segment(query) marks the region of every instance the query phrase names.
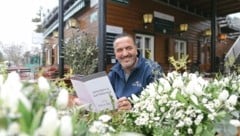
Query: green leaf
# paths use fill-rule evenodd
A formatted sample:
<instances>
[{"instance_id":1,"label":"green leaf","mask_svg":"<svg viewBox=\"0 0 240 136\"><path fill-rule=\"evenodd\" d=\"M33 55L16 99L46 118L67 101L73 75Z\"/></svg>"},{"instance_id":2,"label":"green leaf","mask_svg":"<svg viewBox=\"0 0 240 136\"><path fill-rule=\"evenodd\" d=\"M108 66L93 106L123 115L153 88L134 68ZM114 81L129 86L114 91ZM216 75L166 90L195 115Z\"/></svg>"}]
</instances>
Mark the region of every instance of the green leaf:
<instances>
[{"instance_id":1,"label":"green leaf","mask_svg":"<svg viewBox=\"0 0 240 136\"><path fill-rule=\"evenodd\" d=\"M43 108L40 108L35 114L33 119L32 120L32 124L30 128L30 131L29 131L31 135L33 135L35 130L41 125L42 124L40 124L42 119L43 113Z\"/></svg>"},{"instance_id":2,"label":"green leaf","mask_svg":"<svg viewBox=\"0 0 240 136\"><path fill-rule=\"evenodd\" d=\"M187 101L184 97L184 96L179 93L181 92L178 92L176 96L176 99L181 102L186 104L187 102Z\"/></svg>"},{"instance_id":3,"label":"green leaf","mask_svg":"<svg viewBox=\"0 0 240 136\"><path fill-rule=\"evenodd\" d=\"M32 118L33 116L31 112L32 111L29 111L21 101L19 101L18 110L20 112L21 116L19 120L20 126L22 130L23 131L27 133L29 133L29 129L27 129L31 127Z\"/></svg>"}]
</instances>

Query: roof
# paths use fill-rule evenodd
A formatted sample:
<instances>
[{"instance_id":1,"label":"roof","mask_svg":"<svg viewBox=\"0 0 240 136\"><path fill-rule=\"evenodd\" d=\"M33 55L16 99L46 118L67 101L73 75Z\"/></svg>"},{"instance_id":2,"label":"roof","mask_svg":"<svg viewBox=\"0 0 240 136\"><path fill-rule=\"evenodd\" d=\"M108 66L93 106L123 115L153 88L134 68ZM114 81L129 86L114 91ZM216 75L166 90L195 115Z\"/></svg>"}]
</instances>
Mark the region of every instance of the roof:
<instances>
[{"instance_id":1,"label":"roof","mask_svg":"<svg viewBox=\"0 0 240 136\"><path fill-rule=\"evenodd\" d=\"M213 0L156 0L156 1L164 3L178 8L183 9L189 12L191 12L204 17L211 17L212 11L211 2L215 0ZM240 12L240 0L216 0L214 1L216 1L216 13L217 17L221 17L226 16L233 13Z\"/></svg>"},{"instance_id":2,"label":"roof","mask_svg":"<svg viewBox=\"0 0 240 136\"><path fill-rule=\"evenodd\" d=\"M239 36L240 35L240 31L238 27L234 27L236 26L236 23L234 24L233 19L232 21L226 18L229 14L237 13L238 11L240 14L240 0L155 0L156 1L161 3L189 13L192 14L211 20L212 12L213 12L212 3L214 1L216 2L216 13L217 21L220 28L221 32L226 33L230 36L229 37L235 38ZM239 22L240 21L236 21L234 22Z\"/></svg>"}]
</instances>

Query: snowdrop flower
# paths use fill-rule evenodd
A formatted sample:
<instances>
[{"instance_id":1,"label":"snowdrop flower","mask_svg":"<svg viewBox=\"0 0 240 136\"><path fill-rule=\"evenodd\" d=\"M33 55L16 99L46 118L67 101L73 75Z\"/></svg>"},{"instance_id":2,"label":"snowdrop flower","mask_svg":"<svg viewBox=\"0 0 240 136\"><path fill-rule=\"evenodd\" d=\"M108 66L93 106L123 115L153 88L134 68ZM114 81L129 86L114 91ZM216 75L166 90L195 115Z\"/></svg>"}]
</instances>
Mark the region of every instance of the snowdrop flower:
<instances>
[{"instance_id":1,"label":"snowdrop flower","mask_svg":"<svg viewBox=\"0 0 240 136\"><path fill-rule=\"evenodd\" d=\"M184 121L184 124L188 125L186 126L191 126L192 124L193 123L191 118L187 117L185 117L183 121Z\"/></svg>"},{"instance_id":2,"label":"snowdrop flower","mask_svg":"<svg viewBox=\"0 0 240 136\"><path fill-rule=\"evenodd\" d=\"M53 107L48 107L48 108L45 114L44 115L40 129L41 135L47 135L51 136L55 134L57 129L59 125L58 115L57 114L57 110Z\"/></svg>"},{"instance_id":3,"label":"snowdrop flower","mask_svg":"<svg viewBox=\"0 0 240 136\"><path fill-rule=\"evenodd\" d=\"M3 84L4 80L4 78L2 74L0 74L0 90L1 92L1 88Z\"/></svg>"},{"instance_id":4,"label":"snowdrop flower","mask_svg":"<svg viewBox=\"0 0 240 136\"><path fill-rule=\"evenodd\" d=\"M189 134L193 134L193 130L190 128L189 127L187 131L188 133Z\"/></svg>"},{"instance_id":5,"label":"snowdrop flower","mask_svg":"<svg viewBox=\"0 0 240 136\"><path fill-rule=\"evenodd\" d=\"M16 122L12 122L14 123L11 123L7 131L7 135L12 136L20 134L20 127L18 123Z\"/></svg>"},{"instance_id":6,"label":"snowdrop flower","mask_svg":"<svg viewBox=\"0 0 240 136\"><path fill-rule=\"evenodd\" d=\"M202 96L203 94L202 88L203 89L201 85L199 84L197 80L191 80L188 84L186 88L186 93L189 94L196 94L198 96Z\"/></svg>"},{"instance_id":7,"label":"snowdrop flower","mask_svg":"<svg viewBox=\"0 0 240 136\"><path fill-rule=\"evenodd\" d=\"M7 134L6 130L1 128L0 131L0 136L7 136Z\"/></svg>"},{"instance_id":8,"label":"snowdrop flower","mask_svg":"<svg viewBox=\"0 0 240 136\"><path fill-rule=\"evenodd\" d=\"M56 103L57 107L61 108L59 109L63 109L67 108L68 104L69 94L67 90L63 88L61 88L57 98Z\"/></svg>"},{"instance_id":9,"label":"snowdrop flower","mask_svg":"<svg viewBox=\"0 0 240 136\"><path fill-rule=\"evenodd\" d=\"M227 103L228 103L233 106L237 104L237 102L238 96L234 95L231 95L227 101Z\"/></svg>"},{"instance_id":10,"label":"snowdrop flower","mask_svg":"<svg viewBox=\"0 0 240 136\"><path fill-rule=\"evenodd\" d=\"M50 86L47 80L47 79L42 76L38 78L38 85L40 90L42 91L46 91L50 90Z\"/></svg>"},{"instance_id":11,"label":"snowdrop flower","mask_svg":"<svg viewBox=\"0 0 240 136\"><path fill-rule=\"evenodd\" d=\"M194 104L197 105L198 105L198 100L196 96L195 95L191 95L190 97Z\"/></svg>"},{"instance_id":12,"label":"snowdrop flower","mask_svg":"<svg viewBox=\"0 0 240 136\"><path fill-rule=\"evenodd\" d=\"M63 116L60 121L60 131L59 129L60 133L60 136L72 136L73 132L72 118L71 117L66 115L67 116Z\"/></svg>"},{"instance_id":13,"label":"snowdrop flower","mask_svg":"<svg viewBox=\"0 0 240 136\"><path fill-rule=\"evenodd\" d=\"M177 77L173 82L172 87L175 88L182 88L184 86L183 79L179 77Z\"/></svg>"},{"instance_id":14,"label":"snowdrop flower","mask_svg":"<svg viewBox=\"0 0 240 136\"><path fill-rule=\"evenodd\" d=\"M155 88L155 84L153 83L154 84L149 84L146 88L149 93L150 96L155 96L156 95Z\"/></svg>"},{"instance_id":15,"label":"snowdrop flower","mask_svg":"<svg viewBox=\"0 0 240 136\"><path fill-rule=\"evenodd\" d=\"M209 101L208 100L207 98L202 98L202 103L205 104Z\"/></svg>"},{"instance_id":16,"label":"snowdrop flower","mask_svg":"<svg viewBox=\"0 0 240 136\"><path fill-rule=\"evenodd\" d=\"M99 118L99 120L105 123L111 120L111 116L107 115L101 115Z\"/></svg>"},{"instance_id":17,"label":"snowdrop flower","mask_svg":"<svg viewBox=\"0 0 240 136\"><path fill-rule=\"evenodd\" d=\"M169 81L163 78L160 78L159 81L163 86L164 90L164 92L167 92L171 90L171 86L169 82L167 82Z\"/></svg>"},{"instance_id":18,"label":"snowdrop flower","mask_svg":"<svg viewBox=\"0 0 240 136\"><path fill-rule=\"evenodd\" d=\"M196 120L194 120L194 123L197 125L199 125L201 122L203 118L203 114L201 114L197 116Z\"/></svg>"},{"instance_id":19,"label":"snowdrop flower","mask_svg":"<svg viewBox=\"0 0 240 136\"><path fill-rule=\"evenodd\" d=\"M170 97L170 98L175 99L177 94L178 90L176 87L171 94Z\"/></svg>"},{"instance_id":20,"label":"snowdrop flower","mask_svg":"<svg viewBox=\"0 0 240 136\"><path fill-rule=\"evenodd\" d=\"M227 98L229 97L229 92L227 90L223 90L219 95L218 98L220 101L224 101L228 99Z\"/></svg>"},{"instance_id":21,"label":"snowdrop flower","mask_svg":"<svg viewBox=\"0 0 240 136\"><path fill-rule=\"evenodd\" d=\"M131 95L132 100L136 102L139 101L139 98L134 94Z\"/></svg>"},{"instance_id":22,"label":"snowdrop flower","mask_svg":"<svg viewBox=\"0 0 240 136\"><path fill-rule=\"evenodd\" d=\"M230 119L230 124L236 127L240 127L240 121L238 120L232 119L231 121Z\"/></svg>"},{"instance_id":23,"label":"snowdrop flower","mask_svg":"<svg viewBox=\"0 0 240 136\"><path fill-rule=\"evenodd\" d=\"M19 103L20 100L26 108L29 110L31 109L31 104L30 102L22 92L21 90L23 85L22 84L20 80L20 76L15 72L11 72L8 76L6 81L2 86L0 95L0 99L4 102L2 103L3 107L8 108L10 111L10 113L15 113L17 111ZM15 83L14 84L14 85L11 84Z\"/></svg>"}]
</instances>

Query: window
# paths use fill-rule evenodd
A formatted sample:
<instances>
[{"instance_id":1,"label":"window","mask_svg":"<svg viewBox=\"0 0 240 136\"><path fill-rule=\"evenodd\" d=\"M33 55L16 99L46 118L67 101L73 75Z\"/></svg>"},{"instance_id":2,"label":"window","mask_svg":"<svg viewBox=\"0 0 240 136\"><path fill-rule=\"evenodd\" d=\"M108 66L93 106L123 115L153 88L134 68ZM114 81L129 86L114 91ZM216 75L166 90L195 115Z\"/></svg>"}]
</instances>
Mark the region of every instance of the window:
<instances>
[{"instance_id":1,"label":"window","mask_svg":"<svg viewBox=\"0 0 240 136\"><path fill-rule=\"evenodd\" d=\"M181 56L185 56L187 52L187 45L186 41L182 40L175 40L175 55L174 56L176 60L177 58L177 60L181 58L183 57Z\"/></svg>"},{"instance_id":2,"label":"window","mask_svg":"<svg viewBox=\"0 0 240 136\"><path fill-rule=\"evenodd\" d=\"M143 57L149 59L154 60L154 36L141 34L136 34L135 39L137 41L135 41L138 48L138 49Z\"/></svg>"}]
</instances>

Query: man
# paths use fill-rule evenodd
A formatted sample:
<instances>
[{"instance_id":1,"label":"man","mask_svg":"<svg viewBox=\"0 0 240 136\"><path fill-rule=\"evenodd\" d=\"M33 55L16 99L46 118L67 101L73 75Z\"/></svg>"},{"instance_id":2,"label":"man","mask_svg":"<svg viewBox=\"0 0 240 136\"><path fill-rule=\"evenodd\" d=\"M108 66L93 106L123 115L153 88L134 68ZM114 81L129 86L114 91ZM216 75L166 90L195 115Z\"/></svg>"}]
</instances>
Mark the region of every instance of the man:
<instances>
[{"instance_id":1,"label":"man","mask_svg":"<svg viewBox=\"0 0 240 136\"><path fill-rule=\"evenodd\" d=\"M137 47L132 36L127 34L123 34L118 36L117 36L113 43L115 56L117 61L118 61L111 69L109 73L109 78L110 80L117 97L119 98L118 101L118 110L128 110L132 108L132 106L130 102L127 98L132 96L132 94L139 95L143 89L144 88L150 83L154 81L154 79L160 77L162 73L162 71L161 66L154 62L141 57L137 50Z\"/></svg>"}]
</instances>

